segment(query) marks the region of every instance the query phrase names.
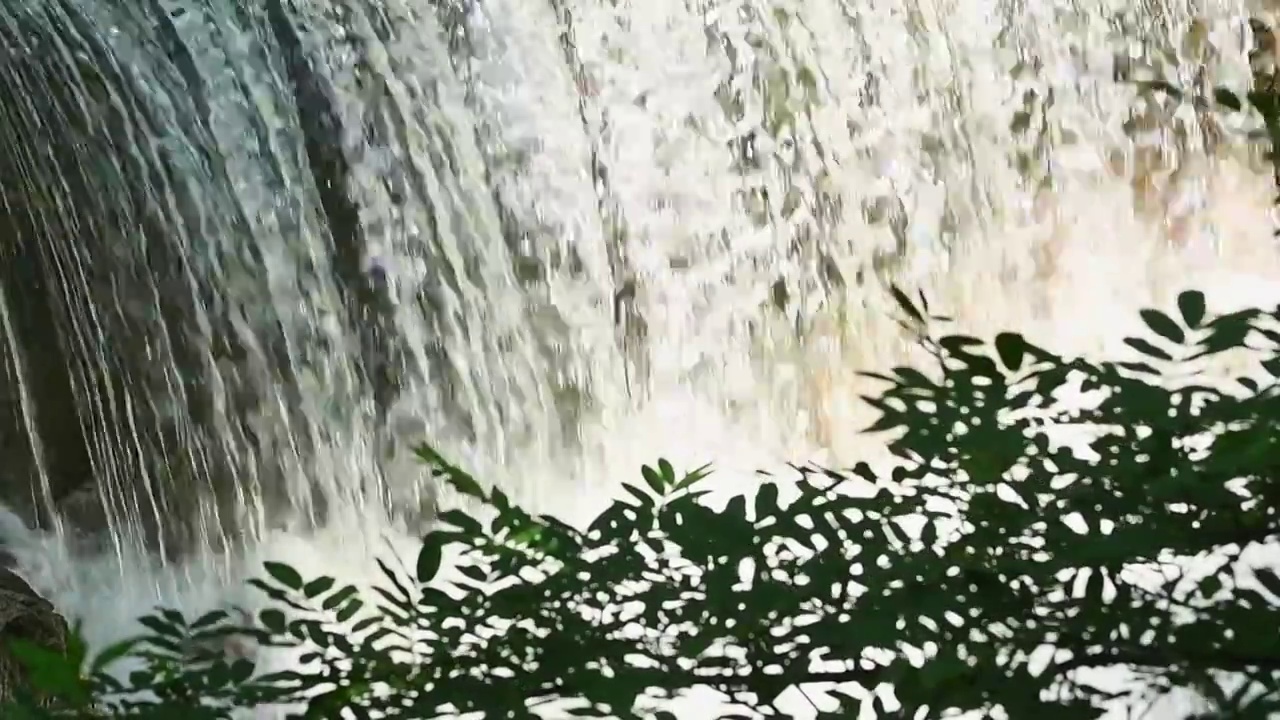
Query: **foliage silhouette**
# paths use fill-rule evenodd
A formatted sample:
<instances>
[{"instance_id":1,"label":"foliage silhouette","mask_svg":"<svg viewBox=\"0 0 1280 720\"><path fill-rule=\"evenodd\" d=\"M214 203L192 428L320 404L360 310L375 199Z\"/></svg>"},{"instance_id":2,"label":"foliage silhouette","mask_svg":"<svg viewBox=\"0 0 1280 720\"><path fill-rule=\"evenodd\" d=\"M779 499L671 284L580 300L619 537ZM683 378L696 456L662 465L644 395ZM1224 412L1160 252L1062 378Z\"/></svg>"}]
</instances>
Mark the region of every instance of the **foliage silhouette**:
<instances>
[{"instance_id":1,"label":"foliage silhouette","mask_svg":"<svg viewBox=\"0 0 1280 720\"><path fill-rule=\"evenodd\" d=\"M937 718L957 709L1020 718L1095 718L1118 703L1140 705L1173 687L1192 688L1200 700L1199 718L1264 718L1280 711L1280 635L1274 622L1280 574L1249 564L1245 549L1274 542L1280 519L1276 466L1280 453L1280 310L1212 314L1201 293L1182 293L1175 314L1143 310L1146 335L1127 339L1135 358L1101 362L1063 357L1009 332L988 341L936 332L940 319L895 288L903 320L934 359L928 366L872 375L888 387L867 399L880 414L870 431L885 433L895 463L840 472L795 466L796 481L769 477L719 510L705 503L707 467L683 474L661 460L584 530L528 513L426 447L419 453L441 479L484 511L447 510L423 541L411 578L378 561L388 584L369 592L271 562L254 585L274 602L250 624L221 611L191 621L167 609L145 618L148 635L70 662L28 646L14 648L29 665L36 689L63 701L57 708L14 705L3 717L226 717L231 709L292 702L300 718L375 717L424 719L478 711L486 717L528 718L554 700L574 701L581 717L673 717L653 704L692 687L712 687L737 704L734 717L781 716L778 697L798 687L818 705L822 683L855 683L879 693L830 690L822 717L852 717L864 707L883 718ZM220 651L231 635L303 653L303 668L271 673ZM1259 364L1236 378L1218 379L1204 369L1248 346ZM1139 693L1102 685L1090 668L1125 668L1143 683ZM121 680L109 671L127 655L142 666ZM1093 399L1073 404L1054 398L1072 385ZM1063 440L1068 430L1093 439L1085 450ZM799 497L783 500L782 486L795 484Z\"/></svg>"}]
</instances>

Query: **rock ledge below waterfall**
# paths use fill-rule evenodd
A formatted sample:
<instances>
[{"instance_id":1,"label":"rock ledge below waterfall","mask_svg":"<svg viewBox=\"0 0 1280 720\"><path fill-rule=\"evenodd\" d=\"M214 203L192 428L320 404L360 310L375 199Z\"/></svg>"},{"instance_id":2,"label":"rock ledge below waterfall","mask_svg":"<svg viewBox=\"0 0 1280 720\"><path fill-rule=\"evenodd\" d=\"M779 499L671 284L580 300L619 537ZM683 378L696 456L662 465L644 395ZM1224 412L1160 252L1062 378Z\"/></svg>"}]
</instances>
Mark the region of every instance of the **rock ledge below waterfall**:
<instances>
[{"instance_id":1,"label":"rock ledge below waterfall","mask_svg":"<svg viewBox=\"0 0 1280 720\"><path fill-rule=\"evenodd\" d=\"M7 640L18 638L39 644L59 652L66 652L69 635L69 627L64 617L56 611L52 604L35 592L25 580L11 570L0 566L0 705L12 699L15 691L25 679L19 664L7 647Z\"/></svg>"}]
</instances>

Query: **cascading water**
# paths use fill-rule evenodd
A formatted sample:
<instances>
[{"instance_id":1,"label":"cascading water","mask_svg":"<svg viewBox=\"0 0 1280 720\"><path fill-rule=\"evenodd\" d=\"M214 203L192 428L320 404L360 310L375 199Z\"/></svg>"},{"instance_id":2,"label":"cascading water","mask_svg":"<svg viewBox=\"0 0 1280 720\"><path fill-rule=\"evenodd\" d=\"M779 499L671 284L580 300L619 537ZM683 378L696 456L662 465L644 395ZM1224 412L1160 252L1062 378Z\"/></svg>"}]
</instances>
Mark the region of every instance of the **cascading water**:
<instances>
[{"instance_id":1,"label":"cascading water","mask_svg":"<svg viewBox=\"0 0 1280 720\"><path fill-rule=\"evenodd\" d=\"M372 555L409 542L436 501L403 448L422 438L529 503L579 517L655 457L745 471L791 458L845 462L878 451L872 439L859 438L855 372L909 357L882 301L885 277L922 288L970 332L1017 328L1067 351L1112 350L1138 308L1195 285L1220 303L1273 303L1280 295L1268 210L1271 179L1235 128L1184 107L1164 107L1116 80L1117 58L1159 59L1164 76L1190 86L1206 71L1220 84L1248 85L1246 7L1236 2L955 2L948 0L644 0L253 1L0 0L0 187L5 231L0 282L3 500L39 532L12 527L2 534L26 575L102 642L158 600L197 611L234 594L239 574L266 555L358 578Z\"/></svg>"}]
</instances>

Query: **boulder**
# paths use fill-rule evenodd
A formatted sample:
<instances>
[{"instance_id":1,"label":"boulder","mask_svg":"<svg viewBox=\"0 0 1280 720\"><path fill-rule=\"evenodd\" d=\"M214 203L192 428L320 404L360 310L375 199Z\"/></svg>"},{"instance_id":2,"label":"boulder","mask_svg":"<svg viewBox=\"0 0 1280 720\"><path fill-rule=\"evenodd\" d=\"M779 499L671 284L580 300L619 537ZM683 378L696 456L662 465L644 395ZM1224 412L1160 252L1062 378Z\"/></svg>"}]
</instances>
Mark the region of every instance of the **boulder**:
<instances>
[{"instance_id":1,"label":"boulder","mask_svg":"<svg viewBox=\"0 0 1280 720\"><path fill-rule=\"evenodd\" d=\"M18 638L37 643L59 652L66 652L69 634L69 626L65 619L21 577L12 570L0 567L0 705L12 699L15 691L23 681L24 673L20 665L7 648L7 640Z\"/></svg>"},{"instance_id":2,"label":"boulder","mask_svg":"<svg viewBox=\"0 0 1280 720\"><path fill-rule=\"evenodd\" d=\"M214 306L215 287L191 288L191 267L205 258L193 259L187 241L196 233L225 238L245 223L227 211L217 193L229 191L212 170L198 175L181 148L207 150L197 92L176 91L165 103L154 102L155 87L181 87L190 64L178 57L172 70L158 57L151 74L131 66L114 37L144 31L102 22L115 11L69 0L52 0L31 7L7 2L0 28L0 215L0 303L7 318L0 330L0 456L5 459L0 498L29 524L48 529L63 521L87 535L112 530L150 550L204 547L206 494L236 499L242 453L220 453L217 383L206 382L210 349L199 331L203 309ZM205 157L194 166L216 166ZM220 317L208 320L221 332ZM135 15L121 10L121 23Z\"/></svg>"}]
</instances>

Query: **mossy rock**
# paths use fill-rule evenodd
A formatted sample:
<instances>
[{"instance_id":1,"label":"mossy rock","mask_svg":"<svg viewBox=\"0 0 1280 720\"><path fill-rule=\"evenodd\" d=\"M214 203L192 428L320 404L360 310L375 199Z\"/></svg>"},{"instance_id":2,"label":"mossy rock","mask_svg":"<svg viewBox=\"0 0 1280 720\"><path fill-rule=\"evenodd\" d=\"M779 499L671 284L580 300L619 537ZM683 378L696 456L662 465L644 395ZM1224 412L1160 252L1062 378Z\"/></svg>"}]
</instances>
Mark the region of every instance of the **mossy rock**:
<instances>
[{"instance_id":1,"label":"mossy rock","mask_svg":"<svg viewBox=\"0 0 1280 720\"><path fill-rule=\"evenodd\" d=\"M19 639L38 644L54 651L66 653L70 631L66 619L54 609L53 605L40 596L18 574L0 567L0 705L14 699L17 691L25 680L23 668L8 648L8 640Z\"/></svg>"}]
</instances>

